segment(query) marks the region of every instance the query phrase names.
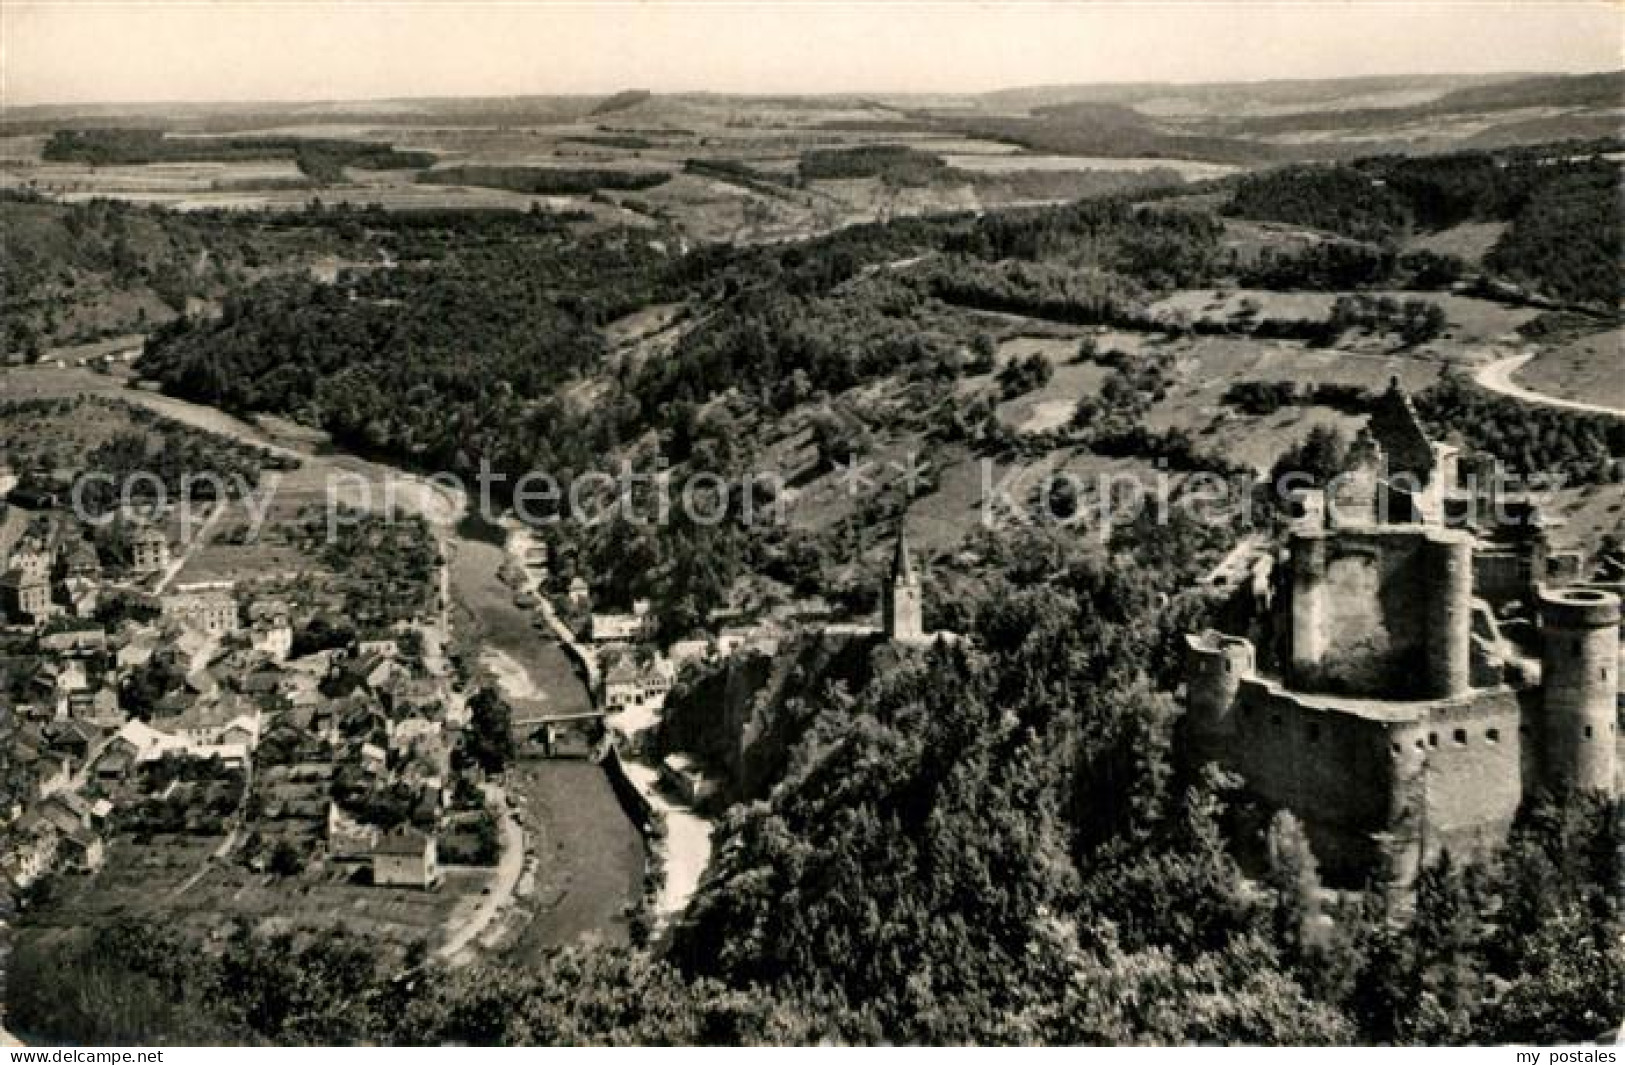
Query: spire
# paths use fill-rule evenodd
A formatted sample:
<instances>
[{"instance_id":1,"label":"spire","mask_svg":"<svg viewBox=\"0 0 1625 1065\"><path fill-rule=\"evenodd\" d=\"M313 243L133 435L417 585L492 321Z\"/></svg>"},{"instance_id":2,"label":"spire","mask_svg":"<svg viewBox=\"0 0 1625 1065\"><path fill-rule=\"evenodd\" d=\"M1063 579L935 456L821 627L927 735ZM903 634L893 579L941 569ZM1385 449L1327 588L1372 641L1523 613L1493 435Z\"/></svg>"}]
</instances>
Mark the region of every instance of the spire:
<instances>
[{"instance_id":1,"label":"spire","mask_svg":"<svg viewBox=\"0 0 1625 1065\"><path fill-rule=\"evenodd\" d=\"M916 580L916 576L906 533L906 525L900 524L896 545L891 577L894 583L912 583Z\"/></svg>"}]
</instances>

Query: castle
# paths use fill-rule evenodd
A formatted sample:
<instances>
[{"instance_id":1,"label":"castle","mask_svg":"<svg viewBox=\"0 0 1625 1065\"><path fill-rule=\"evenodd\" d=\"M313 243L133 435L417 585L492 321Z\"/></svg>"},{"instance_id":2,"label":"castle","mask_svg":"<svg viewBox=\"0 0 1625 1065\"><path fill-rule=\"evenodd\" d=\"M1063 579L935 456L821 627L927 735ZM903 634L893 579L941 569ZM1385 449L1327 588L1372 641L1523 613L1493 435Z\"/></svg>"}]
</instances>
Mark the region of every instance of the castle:
<instances>
[{"instance_id":1,"label":"castle","mask_svg":"<svg viewBox=\"0 0 1625 1065\"><path fill-rule=\"evenodd\" d=\"M1263 606L1246 637L1210 631L1188 636L1186 703L1179 744L1187 764L1215 763L1242 776L1250 791L1272 806L1289 809L1301 820L1322 867L1333 877L1356 881L1387 863L1402 880L1413 875L1421 860L1440 852L1473 853L1502 840L1524 798L1546 791L1619 789L1620 735L1618 728L1621 606L1618 589L1553 581L1559 573L1539 522L1514 532L1473 524L1474 503L1455 486L1454 449L1430 443L1397 383L1382 397L1352 454L1350 472L1322 493L1309 497L1289 540L1274 599Z\"/></svg>"}]
</instances>

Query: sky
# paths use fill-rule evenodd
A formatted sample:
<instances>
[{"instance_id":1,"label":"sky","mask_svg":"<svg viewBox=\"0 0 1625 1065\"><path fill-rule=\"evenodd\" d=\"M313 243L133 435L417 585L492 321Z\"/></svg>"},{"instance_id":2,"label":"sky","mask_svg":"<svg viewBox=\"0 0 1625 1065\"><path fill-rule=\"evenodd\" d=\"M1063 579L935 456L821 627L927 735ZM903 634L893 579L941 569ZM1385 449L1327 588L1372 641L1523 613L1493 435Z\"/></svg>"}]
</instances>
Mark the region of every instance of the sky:
<instances>
[{"instance_id":1,"label":"sky","mask_svg":"<svg viewBox=\"0 0 1625 1065\"><path fill-rule=\"evenodd\" d=\"M0 105L106 102L358 100L389 97L601 93L627 88L748 93L861 92L965 92L1043 84L1136 81L1240 81L1389 74L1524 71L1581 72L1624 67L1625 2L1514 0L1499 3L1384 0L1205 2L861 2L487 2L483 0L0 0Z\"/></svg>"}]
</instances>

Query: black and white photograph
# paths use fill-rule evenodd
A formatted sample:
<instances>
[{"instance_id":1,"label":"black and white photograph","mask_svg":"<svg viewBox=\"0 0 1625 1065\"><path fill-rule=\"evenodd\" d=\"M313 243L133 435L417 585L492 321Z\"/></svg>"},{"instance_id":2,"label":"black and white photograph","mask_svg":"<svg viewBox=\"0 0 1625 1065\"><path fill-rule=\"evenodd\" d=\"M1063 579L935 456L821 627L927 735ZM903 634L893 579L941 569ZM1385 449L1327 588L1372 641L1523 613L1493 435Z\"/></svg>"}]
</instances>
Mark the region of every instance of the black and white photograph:
<instances>
[{"instance_id":1,"label":"black and white photograph","mask_svg":"<svg viewBox=\"0 0 1625 1065\"><path fill-rule=\"evenodd\" d=\"M971 0L0 0L0 1062L203 1065L259 1048L348 1059L380 1046L435 1058L497 1047L1149 1047L1198 1056L1233 1047L1470 1047L1499 1065L1620 1065L1625 1048L1625 181L1625 6L1613 1Z\"/></svg>"}]
</instances>

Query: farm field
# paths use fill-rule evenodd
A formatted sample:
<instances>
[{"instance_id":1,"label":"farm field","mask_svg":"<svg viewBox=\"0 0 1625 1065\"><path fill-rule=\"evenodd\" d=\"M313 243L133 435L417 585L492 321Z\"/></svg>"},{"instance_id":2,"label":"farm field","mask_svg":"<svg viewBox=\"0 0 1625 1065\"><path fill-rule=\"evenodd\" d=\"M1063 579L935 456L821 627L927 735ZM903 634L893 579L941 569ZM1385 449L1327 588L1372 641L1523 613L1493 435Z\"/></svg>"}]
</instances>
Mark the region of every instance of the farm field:
<instances>
[{"instance_id":1,"label":"farm field","mask_svg":"<svg viewBox=\"0 0 1625 1065\"><path fill-rule=\"evenodd\" d=\"M293 878L277 878L228 863L210 862L209 857L223 837L159 836L140 843L124 837L113 840L104 867L94 874L68 878L61 884L62 902L47 912L55 919L75 926L162 914L164 919L208 938L226 935L239 920L266 931L341 929L363 934L402 953L418 941L434 946L444 926L474 907L488 874L463 868L448 870L437 891L369 887L352 883L344 870L317 868Z\"/></svg>"},{"instance_id":2,"label":"farm field","mask_svg":"<svg viewBox=\"0 0 1625 1065\"><path fill-rule=\"evenodd\" d=\"M1545 349L1515 375L1515 382L1525 387L1561 398L1610 406L1625 410L1625 329L1615 329L1578 338L1555 348Z\"/></svg>"}]
</instances>

